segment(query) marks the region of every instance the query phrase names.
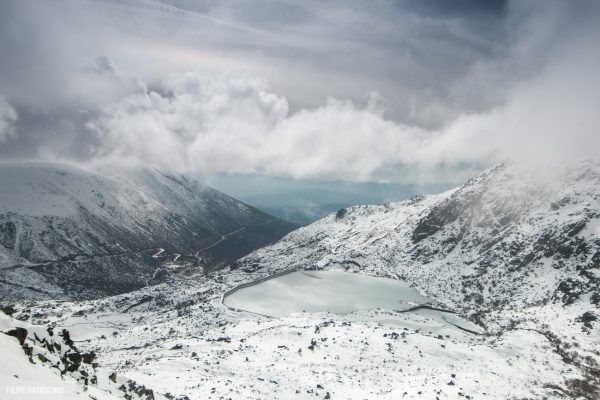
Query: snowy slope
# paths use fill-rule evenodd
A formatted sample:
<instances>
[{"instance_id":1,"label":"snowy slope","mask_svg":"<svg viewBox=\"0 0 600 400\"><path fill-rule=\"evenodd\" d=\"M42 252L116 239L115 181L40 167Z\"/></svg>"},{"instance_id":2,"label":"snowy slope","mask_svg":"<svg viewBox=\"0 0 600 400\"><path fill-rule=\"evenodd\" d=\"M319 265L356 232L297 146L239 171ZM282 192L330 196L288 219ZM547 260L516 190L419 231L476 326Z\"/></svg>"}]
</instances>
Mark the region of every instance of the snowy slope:
<instances>
[{"instance_id":1,"label":"snowy slope","mask_svg":"<svg viewBox=\"0 0 600 400\"><path fill-rule=\"evenodd\" d=\"M16 304L9 310L11 325L69 331L80 352L95 352L98 367L151 389L156 396L169 394L194 399L337 399L408 398L431 399L596 399L600 397L600 325L598 319L598 279L600 163L594 159L556 171L533 172L519 167L498 166L454 191L388 205L352 207L287 235L279 242L256 251L223 270L191 279L183 277L133 292L87 302L39 302L35 304ZM292 267L344 270L404 280L430 298L479 324L484 335L474 335L450 327L432 331L416 327L417 317L390 310L361 311L342 316L323 313L300 313L278 318L268 318L226 308L220 303L221 294L237 285L260 279ZM386 321L405 317L405 323L400 325ZM37 343L30 335L27 343Z\"/></svg>"},{"instance_id":2,"label":"snowy slope","mask_svg":"<svg viewBox=\"0 0 600 400\"><path fill-rule=\"evenodd\" d=\"M455 189L440 195L414 198L404 202L375 206L355 206L331 215L309 226L296 230L276 244L258 250L238 262L238 267L258 270L276 265L280 268L300 267L337 268L375 275L405 279L429 296L440 300L464 312L479 313L488 310L514 306L520 307L557 301L569 304L585 296L596 306L600 300L599 271L600 257L600 159L570 165L560 170L531 171L523 167L499 166Z\"/></svg>"},{"instance_id":3,"label":"snowy slope","mask_svg":"<svg viewBox=\"0 0 600 400\"><path fill-rule=\"evenodd\" d=\"M16 339L4 335L0 335L0 357L4 360L11 360L11 364L3 363L0 367L0 386L3 390L3 394L10 397L29 399L41 398L57 400L62 399L76 399L87 398L81 385L74 381L61 379L60 375L43 366L30 363L27 358L23 356L23 351L20 347Z\"/></svg>"},{"instance_id":4,"label":"snowy slope","mask_svg":"<svg viewBox=\"0 0 600 400\"><path fill-rule=\"evenodd\" d=\"M156 394L135 382L115 377L111 378L112 372L98 368L95 352L86 353L80 352L66 330L56 331L50 328L34 326L20 322L18 328L6 315L0 315L0 329L6 334L0 335L0 352L3 362L0 368L0 387L5 398L46 399L75 399L110 400L122 398L141 400L165 400L164 396Z\"/></svg>"},{"instance_id":5,"label":"snowy slope","mask_svg":"<svg viewBox=\"0 0 600 400\"><path fill-rule=\"evenodd\" d=\"M0 164L0 267L3 273L0 289L5 297L60 298L78 296L90 297L127 291L164 280L168 271L160 266L178 257L179 267L191 266L195 268L212 269L228 263L261 245L274 241L291 230L292 226L186 177L153 169L110 170L91 172L64 165L37 163ZM151 257L162 248L161 257Z\"/></svg>"}]
</instances>

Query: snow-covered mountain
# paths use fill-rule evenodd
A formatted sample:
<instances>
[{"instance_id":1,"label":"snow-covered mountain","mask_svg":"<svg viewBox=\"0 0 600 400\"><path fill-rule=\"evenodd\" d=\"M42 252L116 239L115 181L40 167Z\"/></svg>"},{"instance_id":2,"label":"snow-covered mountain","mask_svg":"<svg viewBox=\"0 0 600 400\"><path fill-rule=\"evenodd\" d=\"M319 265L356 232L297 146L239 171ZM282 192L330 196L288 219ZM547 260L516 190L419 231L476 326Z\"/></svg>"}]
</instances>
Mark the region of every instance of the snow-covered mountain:
<instances>
[{"instance_id":1,"label":"snow-covered mountain","mask_svg":"<svg viewBox=\"0 0 600 400\"><path fill-rule=\"evenodd\" d=\"M291 230L294 226L277 219L184 176L149 168L138 168L90 172L66 165L39 163L0 164L0 266L2 270L0 293L2 298L65 298L92 297L125 292L165 280L175 270L188 273L219 268L260 246L276 240Z\"/></svg>"},{"instance_id":2,"label":"snow-covered mountain","mask_svg":"<svg viewBox=\"0 0 600 400\"><path fill-rule=\"evenodd\" d=\"M403 202L374 206L356 206L341 210L309 226L296 230L277 243L256 251L235 264L243 269L286 268L300 267L325 269L336 268L406 280L428 295L465 312L480 313L493 309L528 306L556 301L566 304L585 298L596 307L600 302L600 160L592 160L556 169L530 171L528 167L510 167L499 165L456 189L434 196L419 196Z\"/></svg>"},{"instance_id":3,"label":"snow-covered mountain","mask_svg":"<svg viewBox=\"0 0 600 400\"><path fill-rule=\"evenodd\" d=\"M54 302L4 304L3 330L12 334L35 363L63 371L71 364L61 364L62 353L48 350L69 337L77 347L64 349L69 354L94 355L94 361L64 374L96 396L99 391L110 397L216 399L230 398L263 399L293 398L312 399L418 398L427 399L598 399L600 392L600 327L598 323L600 226L600 160L590 160L558 169L535 170L513 166L498 166L453 191L386 205L351 207L291 233L276 243L255 251L225 269L191 279L166 282L124 294L86 302ZM274 319L224 307L220 296L238 285L256 281L291 268L335 270L403 279L442 308L450 309L478 324L484 333L479 335L448 327L428 329L419 324L419 316L381 309L338 315L327 313L298 313ZM97 383L87 382L81 372L97 377ZM50 339L46 333L49 327L55 334Z\"/></svg>"}]
</instances>

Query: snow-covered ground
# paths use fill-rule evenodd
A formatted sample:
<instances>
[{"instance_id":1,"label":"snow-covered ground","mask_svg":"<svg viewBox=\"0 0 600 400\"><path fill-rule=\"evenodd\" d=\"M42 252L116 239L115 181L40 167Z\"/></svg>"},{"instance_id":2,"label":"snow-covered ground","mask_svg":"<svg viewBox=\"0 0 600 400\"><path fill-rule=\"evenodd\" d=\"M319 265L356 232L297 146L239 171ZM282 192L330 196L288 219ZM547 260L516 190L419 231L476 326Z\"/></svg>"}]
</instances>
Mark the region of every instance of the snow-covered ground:
<instances>
[{"instance_id":1,"label":"snow-covered ground","mask_svg":"<svg viewBox=\"0 0 600 400\"><path fill-rule=\"evenodd\" d=\"M45 366L30 363L16 339L5 335L0 335L0 357L3 361L0 365L0 382L1 398L6 399L50 399L54 400L67 399L81 399L84 395L83 387L71 377L61 378L57 370L50 369ZM98 391L93 389L92 394Z\"/></svg>"},{"instance_id":2,"label":"snow-covered ground","mask_svg":"<svg viewBox=\"0 0 600 400\"><path fill-rule=\"evenodd\" d=\"M153 396L186 396L190 399L286 399L290 398L331 399L465 398L482 399L599 399L600 329L598 324L600 241L595 228L600 217L600 163L594 160L565 168L549 182L514 167L498 167L450 192L389 205L353 207L298 230L272 245L254 252L225 270L188 279L180 278L130 293L87 302L41 302L15 305L10 324L68 330L79 352L94 352L101 376L114 375L116 382L129 380L153 390ZM272 318L229 309L221 303L221 295L241 284L253 282L288 269L302 267L330 271L343 271L404 280L420 293L477 324L483 335L472 334L437 322L427 313L401 313L380 309L347 314L301 313ZM35 348L40 341L28 336L27 342Z\"/></svg>"},{"instance_id":3,"label":"snow-covered ground","mask_svg":"<svg viewBox=\"0 0 600 400\"><path fill-rule=\"evenodd\" d=\"M130 379L160 393L184 394L191 399L245 398L252 399L279 398L327 398L360 399L380 398L394 399L403 397L431 399L440 398L562 398L568 381L576 382L588 380L579 368L566 362L540 330L546 323L551 331L560 332L562 344L593 356L599 337L597 328L584 335L575 319L582 311L582 307L553 305L492 316L488 335L475 335L438 323L425 316L393 313L386 310L363 311L343 316L324 313L309 314L301 313L279 318L269 318L229 310L220 305L218 296L223 286L205 282L178 289L175 285L91 304L55 304L54 315L43 316L57 330L67 328L80 351L95 351L106 376L114 372L122 379ZM31 314L30 320L37 321L35 315L48 306L28 310ZM499 326L514 322L516 328L505 331ZM136 306L144 296L157 296L150 301ZM156 307L164 301L169 306Z\"/></svg>"}]
</instances>

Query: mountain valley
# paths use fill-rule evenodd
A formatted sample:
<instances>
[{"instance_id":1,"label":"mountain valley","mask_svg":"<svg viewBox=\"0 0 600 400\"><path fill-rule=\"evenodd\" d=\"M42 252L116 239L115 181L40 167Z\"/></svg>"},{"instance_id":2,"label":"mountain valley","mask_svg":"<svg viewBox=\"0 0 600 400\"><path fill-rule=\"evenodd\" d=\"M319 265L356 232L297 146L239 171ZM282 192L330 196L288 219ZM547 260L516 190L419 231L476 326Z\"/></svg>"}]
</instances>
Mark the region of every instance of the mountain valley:
<instances>
[{"instance_id":1,"label":"mountain valley","mask_svg":"<svg viewBox=\"0 0 600 400\"><path fill-rule=\"evenodd\" d=\"M499 165L460 187L438 195L420 196L399 203L350 207L290 233L278 242L256 250L225 268L190 277L180 275L158 284L127 293L85 301L4 301L3 331L22 329L23 345L36 363L64 369L66 364L50 352L59 336L49 337L46 331L61 332L64 328L80 354L94 354L93 368L82 364L84 374L97 376L94 384L78 370L62 372L107 398L119 397L184 399L345 398L509 398L514 399L549 398L596 399L598 394L600 356L598 319L600 235L600 164L597 159L572 164L559 171L533 172L522 167ZM341 314L326 312L298 312L274 318L224 306L222 297L232 289L293 271L344 271L403 281L431 300L426 305L454 312L477 326L476 333L436 324L429 314L407 313L400 308L362 310Z\"/></svg>"}]
</instances>

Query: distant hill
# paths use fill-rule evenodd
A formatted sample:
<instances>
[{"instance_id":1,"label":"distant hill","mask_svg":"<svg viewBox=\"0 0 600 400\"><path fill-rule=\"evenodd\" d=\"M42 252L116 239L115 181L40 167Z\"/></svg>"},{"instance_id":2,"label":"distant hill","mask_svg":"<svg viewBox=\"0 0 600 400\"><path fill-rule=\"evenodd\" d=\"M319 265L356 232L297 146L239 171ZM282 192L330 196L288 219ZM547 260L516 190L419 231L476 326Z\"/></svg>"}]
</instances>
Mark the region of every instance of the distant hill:
<instances>
[{"instance_id":1,"label":"distant hill","mask_svg":"<svg viewBox=\"0 0 600 400\"><path fill-rule=\"evenodd\" d=\"M175 273L194 273L220 268L255 249L278 239L296 227L292 224L280 220L187 177L174 173L148 168L89 172L71 166L43 163L10 163L0 165L0 298L90 298L125 292L163 281Z\"/></svg>"},{"instance_id":2,"label":"distant hill","mask_svg":"<svg viewBox=\"0 0 600 400\"><path fill-rule=\"evenodd\" d=\"M317 181L306 179L296 179L273 177L257 174L219 174L212 178L210 184L219 190L277 217L302 225L306 225L324 217L332 212L351 205L380 204L404 200L418 194L438 193L454 186L453 184L410 184L334 181Z\"/></svg>"}]
</instances>

